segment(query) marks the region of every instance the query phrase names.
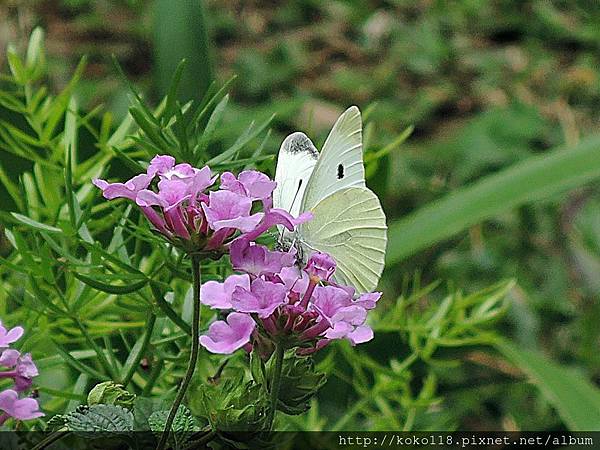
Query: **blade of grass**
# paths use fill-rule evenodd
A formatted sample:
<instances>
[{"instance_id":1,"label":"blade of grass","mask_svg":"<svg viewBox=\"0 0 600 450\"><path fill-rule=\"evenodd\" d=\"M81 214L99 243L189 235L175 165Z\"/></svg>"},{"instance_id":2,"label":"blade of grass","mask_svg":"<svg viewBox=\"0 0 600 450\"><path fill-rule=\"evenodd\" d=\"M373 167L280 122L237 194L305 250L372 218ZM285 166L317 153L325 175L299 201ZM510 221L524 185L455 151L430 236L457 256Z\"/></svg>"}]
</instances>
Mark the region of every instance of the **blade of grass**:
<instances>
[{"instance_id":1,"label":"blade of grass","mask_svg":"<svg viewBox=\"0 0 600 450\"><path fill-rule=\"evenodd\" d=\"M394 264L426 248L451 237L473 225L521 205L539 200L580 186L600 177L600 136L595 136L582 142L575 148L569 149L561 148L542 155L531 157L497 173L486 177L470 185L457 190L443 198L434 202L391 224L388 235L387 265Z\"/></svg>"},{"instance_id":2,"label":"blade of grass","mask_svg":"<svg viewBox=\"0 0 600 450\"><path fill-rule=\"evenodd\" d=\"M506 358L526 373L548 401L553 405L569 429L573 431L584 431L595 430L600 427L600 390L587 381L582 375L557 364L536 352L519 348L516 344L503 340L496 340L495 345L496 349Z\"/></svg>"}]
</instances>

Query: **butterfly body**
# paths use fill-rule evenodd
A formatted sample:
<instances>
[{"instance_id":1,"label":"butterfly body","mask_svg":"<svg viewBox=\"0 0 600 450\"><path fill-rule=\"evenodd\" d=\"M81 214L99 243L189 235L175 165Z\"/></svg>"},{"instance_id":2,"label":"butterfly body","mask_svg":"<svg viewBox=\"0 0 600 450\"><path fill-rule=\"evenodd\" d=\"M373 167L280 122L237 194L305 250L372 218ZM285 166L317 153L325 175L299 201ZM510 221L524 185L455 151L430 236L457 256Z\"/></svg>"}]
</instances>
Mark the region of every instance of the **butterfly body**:
<instances>
[{"instance_id":1,"label":"butterfly body","mask_svg":"<svg viewBox=\"0 0 600 450\"><path fill-rule=\"evenodd\" d=\"M386 219L377 196L366 187L362 150L362 123L359 109L353 105L339 117L319 154L308 137L301 132L293 133L283 141L279 154L275 179L277 186L274 193L274 206L285 209L294 215L307 211L313 213L313 219L301 225L293 232L281 231L279 242L285 248L294 245L298 251L298 260L305 263L312 252L319 251L328 253L338 262L334 281L352 286L360 293L372 291L376 286L383 270L387 235Z\"/></svg>"}]
</instances>

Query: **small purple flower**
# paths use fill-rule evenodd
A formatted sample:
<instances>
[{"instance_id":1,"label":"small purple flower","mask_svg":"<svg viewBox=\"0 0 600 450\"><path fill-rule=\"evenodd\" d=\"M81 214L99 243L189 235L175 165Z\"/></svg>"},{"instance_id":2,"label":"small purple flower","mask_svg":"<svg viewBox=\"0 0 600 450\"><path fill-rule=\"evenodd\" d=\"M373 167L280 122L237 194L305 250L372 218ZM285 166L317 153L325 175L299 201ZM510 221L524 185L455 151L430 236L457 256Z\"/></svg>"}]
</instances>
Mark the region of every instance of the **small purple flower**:
<instances>
[{"instance_id":1,"label":"small purple flower","mask_svg":"<svg viewBox=\"0 0 600 450\"><path fill-rule=\"evenodd\" d=\"M247 313L257 313L260 318L265 318L271 315L275 309L285 302L287 292L284 285L274 283L258 278L252 281L250 290L238 286L233 292L231 303L233 307L236 311Z\"/></svg>"},{"instance_id":2,"label":"small purple flower","mask_svg":"<svg viewBox=\"0 0 600 450\"><path fill-rule=\"evenodd\" d=\"M19 392L29 389L32 383L32 379L39 374L38 370L30 354L23 354L13 349L8 349L3 351L2 355L0 357L0 364L13 370L0 372L0 378L13 378L15 383L15 390Z\"/></svg>"},{"instance_id":3,"label":"small purple flower","mask_svg":"<svg viewBox=\"0 0 600 450\"><path fill-rule=\"evenodd\" d=\"M255 276L264 275L271 273L279 273L284 267L288 267L293 265L295 261L295 256L293 253L272 251L268 250L265 246L256 244L249 242L245 239L240 238L233 241L230 247L230 257L234 270L241 271Z\"/></svg>"},{"instance_id":4,"label":"small purple flower","mask_svg":"<svg viewBox=\"0 0 600 450\"><path fill-rule=\"evenodd\" d=\"M212 258L228 251L229 244L240 236L252 242L274 225L282 225L291 230L298 224L308 220L310 215L306 214L296 219L283 210L271 209L273 191L276 184L265 175L257 171L244 171L237 177L228 172L222 174L219 190L207 191L217 178L207 166L199 169L185 163L176 164L175 158L168 155L158 155L153 158L144 174L137 175L125 183L109 183L104 180L94 179L94 184L102 190L105 198L110 199L123 197L134 201L154 227L172 243L188 252L208 252ZM252 212L255 201L261 201L263 211ZM152 183L158 177L158 183Z\"/></svg>"},{"instance_id":5,"label":"small purple flower","mask_svg":"<svg viewBox=\"0 0 600 450\"><path fill-rule=\"evenodd\" d=\"M328 254L319 252L314 252L310 257L307 263L305 270L311 277L315 277L321 280L328 281L335 271L336 267L336 263Z\"/></svg>"},{"instance_id":6,"label":"small purple flower","mask_svg":"<svg viewBox=\"0 0 600 450\"><path fill-rule=\"evenodd\" d=\"M263 217L263 213L259 213L249 216L253 200L230 191L216 191L209 194L209 205L204 204L202 205L208 224L211 229L216 231L226 228L233 228L245 232L254 230Z\"/></svg>"},{"instance_id":7,"label":"small purple flower","mask_svg":"<svg viewBox=\"0 0 600 450\"><path fill-rule=\"evenodd\" d=\"M170 171L175 165L175 158L169 155L156 155L151 161L147 169L147 174L153 177L157 174L162 175Z\"/></svg>"},{"instance_id":8,"label":"small purple flower","mask_svg":"<svg viewBox=\"0 0 600 450\"><path fill-rule=\"evenodd\" d=\"M5 349L0 356L0 365L8 368L12 368L16 365L18 360L21 355L20 352L14 349Z\"/></svg>"},{"instance_id":9,"label":"small purple flower","mask_svg":"<svg viewBox=\"0 0 600 450\"><path fill-rule=\"evenodd\" d=\"M381 292L373 292L367 293L361 295L354 303L362 307L367 310L371 310L375 308L377 301L381 298L382 294Z\"/></svg>"},{"instance_id":10,"label":"small purple flower","mask_svg":"<svg viewBox=\"0 0 600 450\"><path fill-rule=\"evenodd\" d=\"M309 278L306 272L294 266L290 267L284 267L276 276L285 286L287 290L291 293L297 294L299 297L304 295L309 285Z\"/></svg>"},{"instance_id":11,"label":"small purple flower","mask_svg":"<svg viewBox=\"0 0 600 450\"><path fill-rule=\"evenodd\" d=\"M216 179L217 178L212 176L212 172L208 166L206 166L201 169L195 169L193 176L186 180L189 186L189 191L192 196L191 204L195 204L200 194L213 184ZM206 200L206 194L202 194L203 200Z\"/></svg>"},{"instance_id":12,"label":"small purple flower","mask_svg":"<svg viewBox=\"0 0 600 450\"><path fill-rule=\"evenodd\" d=\"M18 326L8 330L3 326L0 320L0 349L6 348L11 344L18 340L23 335L24 331L23 327Z\"/></svg>"},{"instance_id":13,"label":"small purple flower","mask_svg":"<svg viewBox=\"0 0 600 450\"><path fill-rule=\"evenodd\" d=\"M342 309L352 304L352 299L345 290L332 286L317 286L313 292L312 301L312 305L317 308L320 314L330 319L334 317L336 313Z\"/></svg>"},{"instance_id":14,"label":"small purple flower","mask_svg":"<svg viewBox=\"0 0 600 450\"><path fill-rule=\"evenodd\" d=\"M230 314L225 321L218 321L211 324L207 335L200 336L200 344L204 346L207 350L213 353L230 354L248 344L251 336L256 326L255 322L249 315L235 312Z\"/></svg>"},{"instance_id":15,"label":"small purple flower","mask_svg":"<svg viewBox=\"0 0 600 450\"><path fill-rule=\"evenodd\" d=\"M169 180L165 179L160 181L158 185L159 190L157 194L151 190L145 189L139 192L135 200L138 205L143 207L158 206L168 211L169 210L179 205L190 198L191 196L188 191L188 185L184 182L180 180Z\"/></svg>"},{"instance_id":16,"label":"small purple flower","mask_svg":"<svg viewBox=\"0 0 600 450\"><path fill-rule=\"evenodd\" d=\"M215 281L209 281L203 284L201 288L201 299L202 303L214 309L232 309L231 299L233 292L238 286L246 289L250 289L250 277L245 274L243 275L231 275L222 283Z\"/></svg>"},{"instance_id":17,"label":"small purple flower","mask_svg":"<svg viewBox=\"0 0 600 450\"><path fill-rule=\"evenodd\" d=\"M123 183L108 183L107 181L100 179L93 179L93 184L102 190L104 198L111 200L117 198L126 198L135 201L137 194L149 186L153 177L146 174L140 174Z\"/></svg>"},{"instance_id":18,"label":"small purple flower","mask_svg":"<svg viewBox=\"0 0 600 450\"><path fill-rule=\"evenodd\" d=\"M19 399L19 394L15 391L11 389L8 389L0 392L0 410L4 411L4 414L0 418L0 423L4 423L10 416L18 420L28 420L38 418L45 415L39 410L39 406L37 400L30 398L25 398Z\"/></svg>"},{"instance_id":19,"label":"small purple flower","mask_svg":"<svg viewBox=\"0 0 600 450\"><path fill-rule=\"evenodd\" d=\"M285 336L286 341L297 348L297 355L308 355L322 348L334 339L347 339L353 346L373 339L373 330L365 324L368 311L374 308L382 293L376 292L364 294L355 299L355 290L350 286L339 285L329 280L334 272L337 263L326 253L314 253L302 271L293 264L296 256L292 253L273 252L263 246L247 242L243 236L231 244L231 260L235 269L244 272L243 285L230 276L230 286L236 286L233 290L225 288L225 284L213 283L206 289L211 296L209 301L221 308L232 309L236 312L248 314L261 326L256 330L253 344L268 354L269 341Z\"/></svg>"},{"instance_id":20,"label":"small purple flower","mask_svg":"<svg viewBox=\"0 0 600 450\"><path fill-rule=\"evenodd\" d=\"M271 196L276 186L275 182L270 180L266 175L260 172L251 170L241 172L237 178L230 172L226 172L221 175L221 185L222 189L226 189L241 195L247 196L253 200L265 200Z\"/></svg>"},{"instance_id":21,"label":"small purple flower","mask_svg":"<svg viewBox=\"0 0 600 450\"><path fill-rule=\"evenodd\" d=\"M362 325L355 328L352 332L348 333L345 337L349 340L352 345L355 345L367 342L373 339L374 336L373 331L368 325Z\"/></svg>"},{"instance_id":22,"label":"small purple flower","mask_svg":"<svg viewBox=\"0 0 600 450\"><path fill-rule=\"evenodd\" d=\"M15 367L15 387L17 391L22 391L26 390L30 388L32 383L32 378L36 377L39 373L37 367L33 361L30 353L23 355L19 358Z\"/></svg>"}]
</instances>

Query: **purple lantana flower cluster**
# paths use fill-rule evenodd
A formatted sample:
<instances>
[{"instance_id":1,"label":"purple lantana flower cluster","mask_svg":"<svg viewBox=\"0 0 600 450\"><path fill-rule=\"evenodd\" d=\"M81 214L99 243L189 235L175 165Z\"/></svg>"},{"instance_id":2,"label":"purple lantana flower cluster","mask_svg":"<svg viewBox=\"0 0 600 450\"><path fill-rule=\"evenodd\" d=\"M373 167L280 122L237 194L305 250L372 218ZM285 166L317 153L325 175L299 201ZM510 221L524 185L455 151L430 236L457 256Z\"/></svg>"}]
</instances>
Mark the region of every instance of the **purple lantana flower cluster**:
<instances>
[{"instance_id":1,"label":"purple lantana flower cluster","mask_svg":"<svg viewBox=\"0 0 600 450\"><path fill-rule=\"evenodd\" d=\"M238 177L227 171L221 175L219 188L211 190L217 178L207 165L200 169L185 163L177 164L173 156L159 155L152 159L145 173L137 175L124 183L110 183L100 178L92 181L102 191L105 199L126 198L135 202L155 228L170 241L189 252L217 252L221 250L235 238L242 236L249 240L255 239L274 225L281 225L292 231L297 224L310 219L310 213L295 218L286 211L272 207L272 193L276 185L263 173L251 170L240 173ZM260 202L263 211L254 211L255 202Z\"/></svg>"},{"instance_id":2,"label":"purple lantana flower cluster","mask_svg":"<svg viewBox=\"0 0 600 450\"><path fill-rule=\"evenodd\" d=\"M30 354L22 354L17 350L10 348L10 345L17 341L22 336L24 332L23 328L18 326L7 330L0 321L0 368L0 379L12 379L14 383L13 387L0 392L0 410L3 412L0 415L0 425L11 417L18 420L28 420L40 417L45 415L39 409L38 403L36 399L22 396L22 393L31 387L33 377L38 376L38 370Z\"/></svg>"},{"instance_id":3,"label":"purple lantana flower cluster","mask_svg":"<svg viewBox=\"0 0 600 450\"><path fill-rule=\"evenodd\" d=\"M242 273L229 276L223 283L209 281L202 286L201 301L212 308L231 311L225 321L217 321L211 324L206 335L200 336L200 343L208 350L214 353L229 354L241 348L249 351L256 346L262 355L268 356L275 342L283 343L286 348L296 348L297 354L304 355L312 353L322 348L334 339L346 339L354 345L370 341L373 336L372 329L365 323L368 311L375 307L382 293L376 292L356 296L354 288L337 284L331 280L337 264L328 254L316 252L311 255L305 267L300 269L295 265L296 259L294 250L286 252L272 251L263 246L244 239L238 239L230 247L230 257L234 269Z\"/></svg>"}]
</instances>

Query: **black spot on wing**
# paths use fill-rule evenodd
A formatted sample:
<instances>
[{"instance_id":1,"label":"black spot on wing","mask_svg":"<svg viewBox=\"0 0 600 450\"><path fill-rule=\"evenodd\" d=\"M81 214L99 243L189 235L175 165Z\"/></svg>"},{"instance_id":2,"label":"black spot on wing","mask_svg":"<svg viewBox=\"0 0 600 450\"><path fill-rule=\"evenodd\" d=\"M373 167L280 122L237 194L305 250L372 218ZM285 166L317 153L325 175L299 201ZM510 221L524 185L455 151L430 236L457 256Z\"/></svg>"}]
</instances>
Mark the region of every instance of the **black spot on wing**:
<instances>
[{"instance_id":1,"label":"black spot on wing","mask_svg":"<svg viewBox=\"0 0 600 450\"><path fill-rule=\"evenodd\" d=\"M318 156L318 152L308 137L304 133L296 132L286 138L289 139L288 148L289 152L293 154L300 153L307 153L316 159Z\"/></svg>"},{"instance_id":2,"label":"black spot on wing","mask_svg":"<svg viewBox=\"0 0 600 450\"><path fill-rule=\"evenodd\" d=\"M338 179L342 179L344 176L344 166L341 164L339 164L337 170L337 177Z\"/></svg>"}]
</instances>

